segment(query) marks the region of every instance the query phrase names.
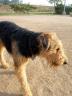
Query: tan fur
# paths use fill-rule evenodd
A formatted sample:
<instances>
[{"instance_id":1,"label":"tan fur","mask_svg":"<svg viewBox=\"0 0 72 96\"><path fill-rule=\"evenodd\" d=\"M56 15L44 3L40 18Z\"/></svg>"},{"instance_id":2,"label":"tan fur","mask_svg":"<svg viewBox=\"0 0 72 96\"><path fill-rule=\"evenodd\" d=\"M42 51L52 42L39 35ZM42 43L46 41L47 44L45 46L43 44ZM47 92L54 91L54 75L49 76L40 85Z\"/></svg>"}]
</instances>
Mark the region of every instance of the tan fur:
<instances>
[{"instance_id":1,"label":"tan fur","mask_svg":"<svg viewBox=\"0 0 72 96\"><path fill-rule=\"evenodd\" d=\"M66 59L67 61L67 58L64 52L64 49L62 43L56 35L55 33L42 33L48 36L48 38L49 48L45 51L40 54L40 57L46 58L49 64L50 63L52 65L59 65L63 64ZM27 80L26 71L27 64L29 63L29 59L31 58L27 58L22 56L21 55L19 52L17 45L15 41L13 41L12 46L12 55L14 62L14 64L16 72L17 77L22 87L23 91L23 96L33 96L31 92L31 90ZM1 62L5 69L6 68L8 67L7 63L5 63L5 59L3 58L4 48L5 48L1 42L0 45L0 56Z\"/></svg>"},{"instance_id":2,"label":"tan fur","mask_svg":"<svg viewBox=\"0 0 72 96\"><path fill-rule=\"evenodd\" d=\"M68 62L67 56L65 54L62 42L61 41L57 36L56 33L46 33L44 34L48 35L50 46L50 48L40 55L45 58L46 58L49 63L55 66L59 65L64 64L65 61Z\"/></svg>"},{"instance_id":3,"label":"tan fur","mask_svg":"<svg viewBox=\"0 0 72 96\"><path fill-rule=\"evenodd\" d=\"M23 91L23 95L26 96L32 96L32 94L27 80L26 71L26 67L28 63L29 59L22 56L20 54L17 48L16 42L14 40L13 42L13 57L15 65L16 74L21 85Z\"/></svg>"},{"instance_id":4,"label":"tan fur","mask_svg":"<svg viewBox=\"0 0 72 96\"><path fill-rule=\"evenodd\" d=\"M1 41L0 42L0 61L2 65L1 67L6 68L4 69L8 68L8 65L4 59L4 55L3 55L6 50L6 49Z\"/></svg>"}]
</instances>

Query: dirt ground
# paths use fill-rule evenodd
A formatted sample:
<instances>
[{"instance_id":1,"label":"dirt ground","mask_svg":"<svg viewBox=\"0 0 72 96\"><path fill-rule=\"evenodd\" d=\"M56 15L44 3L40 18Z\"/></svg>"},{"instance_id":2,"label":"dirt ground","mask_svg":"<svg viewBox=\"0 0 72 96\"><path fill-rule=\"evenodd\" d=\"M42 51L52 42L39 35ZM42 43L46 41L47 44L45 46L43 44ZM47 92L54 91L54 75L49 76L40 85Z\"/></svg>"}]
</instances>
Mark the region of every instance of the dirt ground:
<instances>
[{"instance_id":1,"label":"dirt ground","mask_svg":"<svg viewBox=\"0 0 72 96\"><path fill-rule=\"evenodd\" d=\"M57 34L63 42L64 46L65 49L69 59L68 65L58 67L57 69L52 68L47 64L38 58L36 58L33 62L32 60L28 66L27 70L27 74L30 85L33 95L34 96L72 96L72 60L71 62L72 58L72 17L66 16L1 16L0 19L0 21L5 20L11 21L16 23L21 26L38 32L38 31L43 32L56 32ZM20 96L21 92L21 88L19 83L15 75L14 74L14 70L10 68L11 69L6 70L2 69L0 69L0 96Z\"/></svg>"}]
</instances>

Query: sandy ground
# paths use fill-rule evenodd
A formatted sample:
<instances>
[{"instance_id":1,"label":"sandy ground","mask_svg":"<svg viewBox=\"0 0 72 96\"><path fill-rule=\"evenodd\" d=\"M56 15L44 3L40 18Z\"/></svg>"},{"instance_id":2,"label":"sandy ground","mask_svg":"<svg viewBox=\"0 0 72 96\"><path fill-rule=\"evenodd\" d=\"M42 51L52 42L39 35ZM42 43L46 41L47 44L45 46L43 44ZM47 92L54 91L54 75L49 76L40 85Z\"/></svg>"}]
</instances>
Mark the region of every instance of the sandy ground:
<instances>
[{"instance_id":1,"label":"sandy ground","mask_svg":"<svg viewBox=\"0 0 72 96\"><path fill-rule=\"evenodd\" d=\"M56 32L60 38L63 42L65 49L69 59L69 61L68 65L63 66L65 65L59 67L56 69L49 67L46 63L41 61L40 58L36 58L33 62L32 60L28 66L27 71L28 79L31 87L32 93L33 91L33 96L72 96L72 60L71 62L72 58L72 17L64 16L2 16L1 15L0 20L7 20L12 21L23 27L33 30L39 32L37 31L44 32ZM14 73L13 69L3 70L5 69L0 69L0 96L19 96L20 93L21 95L21 88L19 83Z\"/></svg>"}]
</instances>

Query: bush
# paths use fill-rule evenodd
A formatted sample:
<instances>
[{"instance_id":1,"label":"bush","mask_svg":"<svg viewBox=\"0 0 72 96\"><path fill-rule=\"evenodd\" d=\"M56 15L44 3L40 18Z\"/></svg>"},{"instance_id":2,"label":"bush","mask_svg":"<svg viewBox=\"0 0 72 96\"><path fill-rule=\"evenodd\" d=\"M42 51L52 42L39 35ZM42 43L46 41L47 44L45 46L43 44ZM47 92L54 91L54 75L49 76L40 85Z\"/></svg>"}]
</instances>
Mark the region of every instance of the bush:
<instances>
[{"instance_id":1,"label":"bush","mask_svg":"<svg viewBox=\"0 0 72 96\"><path fill-rule=\"evenodd\" d=\"M58 14L62 14L63 12L64 7L63 4L57 4L55 7L55 13Z\"/></svg>"},{"instance_id":2,"label":"bush","mask_svg":"<svg viewBox=\"0 0 72 96\"><path fill-rule=\"evenodd\" d=\"M12 4L10 5L13 10L17 12L21 12L25 13L31 11L33 9L35 9L35 7L31 5L27 4Z\"/></svg>"},{"instance_id":3,"label":"bush","mask_svg":"<svg viewBox=\"0 0 72 96\"><path fill-rule=\"evenodd\" d=\"M69 13L72 12L72 6L66 6L65 10L67 15L71 14Z\"/></svg>"},{"instance_id":4,"label":"bush","mask_svg":"<svg viewBox=\"0 0 72 96\"><path fill-rule=\"evenodd\" d=\"M58 14L62 14L64 10L64 5L62 4L57 4L57 6L55 6L55 13ZM65 9L67 15L71 14L69 13L72 12L72 6L66 6Z\"/></svg>"}]
</instances>

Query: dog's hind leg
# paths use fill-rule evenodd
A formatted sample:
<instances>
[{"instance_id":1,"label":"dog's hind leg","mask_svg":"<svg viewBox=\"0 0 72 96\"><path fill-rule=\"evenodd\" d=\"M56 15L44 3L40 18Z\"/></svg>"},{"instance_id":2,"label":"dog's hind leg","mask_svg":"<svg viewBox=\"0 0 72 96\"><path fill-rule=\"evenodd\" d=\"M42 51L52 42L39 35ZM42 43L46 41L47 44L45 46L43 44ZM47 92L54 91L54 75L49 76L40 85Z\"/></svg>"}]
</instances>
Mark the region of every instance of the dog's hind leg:
<instances>
[{"instance_id":1,"label":"dog's hind leg","mask_svg":"<svg viewBox=\"0 0 72 96\"><path fill-rule=\"evenodd\" d=\"M6 59L9 59L8 56L6 48L4 47L2 43L0 43L0 60L1 66L0 67L5 69L9 67L9 65L6 61Z\"/></svg>"}]
</instances>

